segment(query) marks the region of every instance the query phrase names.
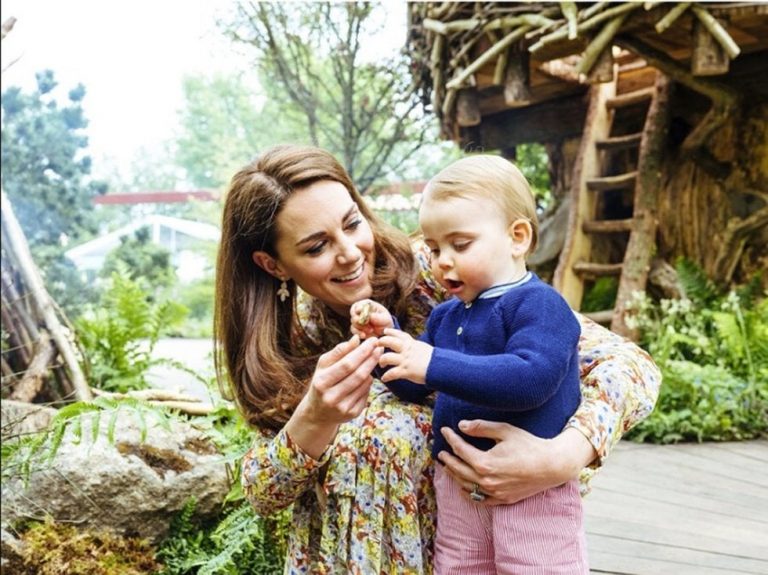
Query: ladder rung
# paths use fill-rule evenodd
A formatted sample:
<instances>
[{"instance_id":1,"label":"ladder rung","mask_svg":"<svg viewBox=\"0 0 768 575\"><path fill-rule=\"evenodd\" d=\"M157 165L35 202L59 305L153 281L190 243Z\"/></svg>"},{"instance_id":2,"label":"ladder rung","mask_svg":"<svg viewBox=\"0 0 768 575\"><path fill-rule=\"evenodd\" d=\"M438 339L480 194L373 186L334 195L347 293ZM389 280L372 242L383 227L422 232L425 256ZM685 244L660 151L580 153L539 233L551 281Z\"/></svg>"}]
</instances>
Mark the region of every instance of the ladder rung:
<instances>
[{"instance_id":1,"label":"ladder rung","mask_svg":"<svg viewBox=\"0 0 768 575\"><path fill-rule=\"evenodd\" d=\"M613 109L625 107L651 100L654 94L655 87L649 87L616 96L607 100L606 105L608 109Z\"/></svg>"},{"instance_id":2,"label":"ladder rung","mask_svg":"<svg viewBox=\"0 0 768 575\"><path fill-rule=\"evenodd\" d=\"M635 147L639 145L642 139L642 133L636 133L623 136L613 137L596 141L597 148L603 150L620 150Z\"/></svg>"},{"instance_id":3,"label":"ladder rung","mask_svg":"<svg viewBox=\"0 0 768 575\"><path fill-rule=\"evenodd\" d=\"M610 176L591 179L586 182L587 188L592 191L600 191L633 187L635 183L637 175L637 171L627 173L614 176Z\"/></svg>"},{"instance_id":4,"label":"ladder rung","mask_svg":"<svg viewBox=\"0 0 768 575\"><path fill-rule=\"evenodd\" d=\"M601 324L610 324L613 318L614 310L610 309L611 310L604 310L593 312L580 312L585 316L595 322Z\"/></svg>"},{"instance_id":5,"label":"ladder rung","mask_svg":"<svg viewBox=\"0 0 768 575\"><path fill-rule=\"evenodd\" d=\"M573 271L580 275L597 277L598 276L620 275L622 270L623 264L621 263L609 264L586 262L578 262L573 265Z\"/></svg>"},{"instance_id":6,"label":"ladder rung","mask_svg":"<svg viewBox=\"0 0 768 575\"><path fill-rule=\"evenodd\" d=\"M629 219L607 220L600 220L584 221L582 225L582 229L584 233L613 233L630 231L633 229L634 219L630 218Z\"/></svg>"}]
</instances>

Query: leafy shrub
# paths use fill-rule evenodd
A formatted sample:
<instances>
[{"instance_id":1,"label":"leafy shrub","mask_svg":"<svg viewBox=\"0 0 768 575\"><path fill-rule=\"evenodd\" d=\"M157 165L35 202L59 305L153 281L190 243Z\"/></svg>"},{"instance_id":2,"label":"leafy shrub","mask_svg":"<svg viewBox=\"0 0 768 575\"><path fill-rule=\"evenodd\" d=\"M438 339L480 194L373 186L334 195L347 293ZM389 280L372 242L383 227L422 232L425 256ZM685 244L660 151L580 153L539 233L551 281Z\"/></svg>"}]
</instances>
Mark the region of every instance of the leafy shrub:
<instances>
[{"instance_id":1,"label":"leafy shrub","mask_svg":"<svg viewBox=\"0 0 768 575\"><path fill-rule=\"evenodd\" d=\"M257 516L247 502L227 506L217 522L200 525L192 521L195 503L193 498L173 521L169 535L162 544L156 555L158 560L164 565L160 575L238 575L242 573L256 573L266 575L282 573L286 549L285 544L289 523L287 515L283 514L274 519L265 519Z\"/></svg>"},{"instance_id":2,"label":"leafy shrub","mask_svg":"<svg viewBox=\"0 0 768 575\"><path fill-rule=\"evenodd\" d=\"M169 534L159 548L157 558L165 565L161 575L237 575L241 573L278 574L283 572L291 514L287 510L267 519L256 515L244 496L239 481L240 461L250 445L252 437L251 431L232 406L221 405L212 415L195 420L223 454L231 473L232 486L219 517L204 524L192 522L195 502L190 499L172 524Z\"/></svg>"},{"instance_id":3,"label":"leafy shrub","mask_svg":"<svg viewBox=\"0 0 768 575\"><path fill-rule=\"evenodd\" d=\"M155 365L168 363L167 360L152 359L152 352L159 338L182 321L187 312L185 306L169 301L153 302L140 281L131 279L124 266L118 265L117 271L113 272L97 307L90 307L74 324L84 351L86 363L84 367L91 384L104 390L123 392L147 387L145 376L149 368Z\"/></svg>"},{"instance_id":4,"label":"leafy shrub","mask_svg":"<svg viewBox=\"0 0 768 575\"><path fill-rule=\"evenodd\" d=\"M676 266L687 297L677 300L662 300L655 304L644 294L637 294L632 306L636 313L634 320L642 335L642 344L652 355L662 370L663 380L656 409L649 417L628 433L627 437L637 440L664 443L683 441L719 441L747 439L761 436L768 431L768 298L757 289L759 278L741 289L723 294L690 262L682 261Z\"/></svg>"}]
</instances>

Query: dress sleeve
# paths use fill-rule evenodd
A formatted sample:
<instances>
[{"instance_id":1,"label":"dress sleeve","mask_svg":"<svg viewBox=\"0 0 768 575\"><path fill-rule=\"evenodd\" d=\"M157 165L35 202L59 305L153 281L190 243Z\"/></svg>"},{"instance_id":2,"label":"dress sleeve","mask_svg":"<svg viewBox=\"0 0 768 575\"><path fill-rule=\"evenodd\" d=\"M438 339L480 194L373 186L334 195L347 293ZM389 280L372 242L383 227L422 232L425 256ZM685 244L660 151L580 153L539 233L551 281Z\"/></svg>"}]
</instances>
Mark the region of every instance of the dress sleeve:
<instances>
[{"instance_id":1,"label":"dress sleeve","mask_svg":"<svg viewBox=\"0 0 768 575\"><path fill-rule=\"evenodd\" d=\"M568 422L567 427L575 427L585 435L598 453L598 459L592 464L599 467L624 433L652 412L658 395L661 382L661 372L649 355L634 343L611 332L580 314L576 314L581 324L581 335L579 343L579 355L582 401L577 411Z\"/></svg>"},{"instance_id":2,"label":"dress sleeve","mask_svg":"<svg viewBox=\"0 0 768 575\"><path fill-rule=\"evenodd\" d=\"M314 459L303 451L290 437L284 429L275 434L256 429L255 438L249 450L244 456L241 471L241 483L246 497L258 514L270 515L287 507L308 490L313 489L321 469L330 457L332 450L330 446L320 459Z\"/></svg>"}]
</instances>

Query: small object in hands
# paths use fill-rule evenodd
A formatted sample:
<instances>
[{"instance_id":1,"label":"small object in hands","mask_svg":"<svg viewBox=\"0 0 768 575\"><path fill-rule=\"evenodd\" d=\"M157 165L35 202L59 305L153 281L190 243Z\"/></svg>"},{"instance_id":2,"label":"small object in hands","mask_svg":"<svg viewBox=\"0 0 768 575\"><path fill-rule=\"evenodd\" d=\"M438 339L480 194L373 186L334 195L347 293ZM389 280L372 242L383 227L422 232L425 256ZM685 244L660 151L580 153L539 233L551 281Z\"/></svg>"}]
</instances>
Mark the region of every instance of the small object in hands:
<instances>
[{"instance_id":1,"label":"small object in hands","mask_svg":"<svg viewBox=\"0 0 768 575\"><path fill-rule=\"evenodd\" d=\"M359 317L356 323L361 326L367 325L370 319L371 303L366 301L362 306L362 307L359 313Z\"/></svg>"},{"instance_id":2,"label":"small object in hands","mask_svg":"<svg viewBox=\"0 0 768 575\"><path fill-rule=\"evenodd\" d=\"M480 492L480 488L477 483L473 483L473 487L470 493L470 497L473 501L477 502L481 502L486 499L486 495Z\"/></svg>"}]
</instances>

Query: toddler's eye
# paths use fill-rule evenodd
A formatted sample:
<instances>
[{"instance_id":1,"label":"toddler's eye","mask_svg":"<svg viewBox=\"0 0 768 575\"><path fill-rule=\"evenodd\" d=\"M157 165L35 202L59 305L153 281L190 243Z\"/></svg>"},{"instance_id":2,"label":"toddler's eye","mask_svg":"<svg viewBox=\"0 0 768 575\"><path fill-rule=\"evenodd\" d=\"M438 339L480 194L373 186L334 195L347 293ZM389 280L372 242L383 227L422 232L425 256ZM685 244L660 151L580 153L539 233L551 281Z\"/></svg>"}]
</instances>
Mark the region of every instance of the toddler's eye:
<instances>
[{"instance_id":1,"label":"toddler's eye","mask_svg":"<svg viewBox=\"0 0 768 575\"><path fill-rule=\"evenodd\" d=\"M454 243L453 247L457 252L461 252L465 250L471 245L471 241L461 241L463 242L458 242Z\"/></svg>"}]
</instances>

